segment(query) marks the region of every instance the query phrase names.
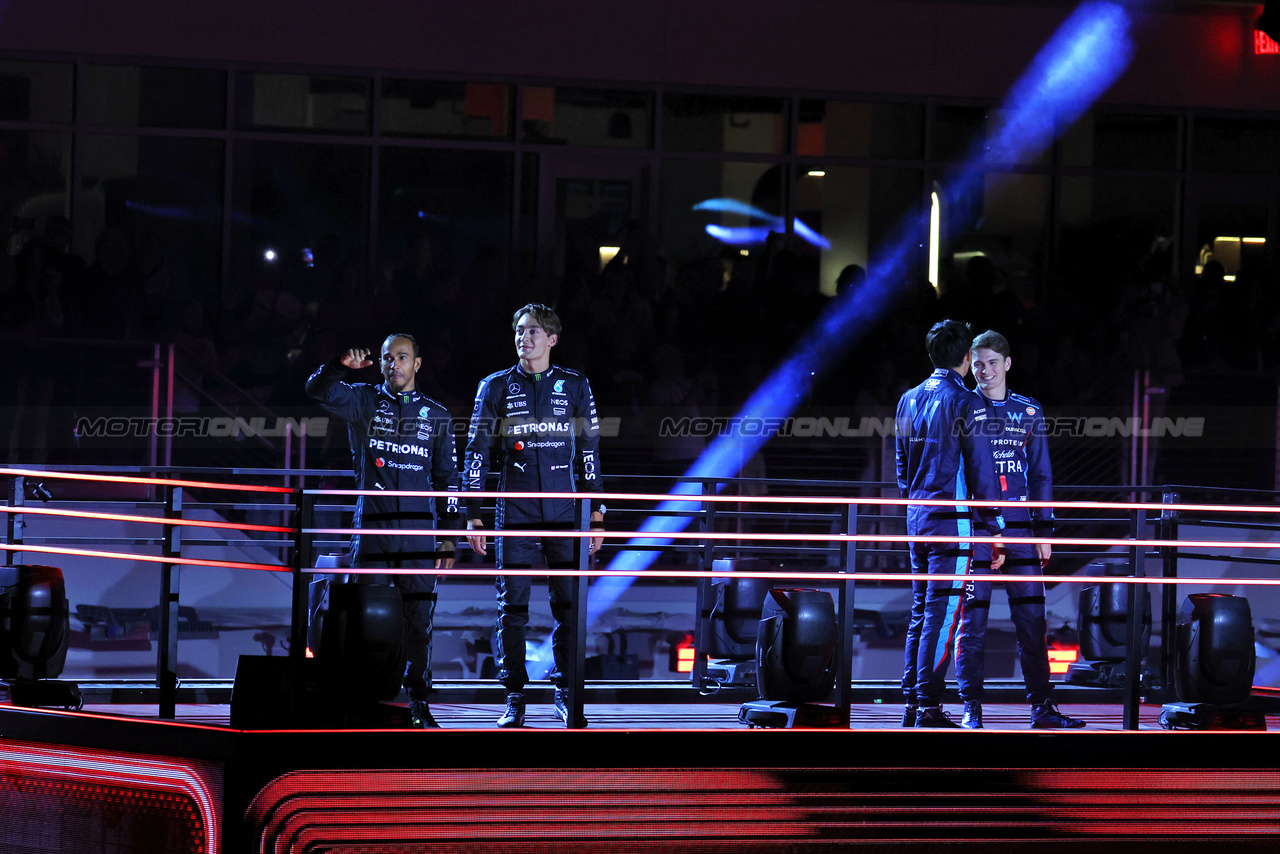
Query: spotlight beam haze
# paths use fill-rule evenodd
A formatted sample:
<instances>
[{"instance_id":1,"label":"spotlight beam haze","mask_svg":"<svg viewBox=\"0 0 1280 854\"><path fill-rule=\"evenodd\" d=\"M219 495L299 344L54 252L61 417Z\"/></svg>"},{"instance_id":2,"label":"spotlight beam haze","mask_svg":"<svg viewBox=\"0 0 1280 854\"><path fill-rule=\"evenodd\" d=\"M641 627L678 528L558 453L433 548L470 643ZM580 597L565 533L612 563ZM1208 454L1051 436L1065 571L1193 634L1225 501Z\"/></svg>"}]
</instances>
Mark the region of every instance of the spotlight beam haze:
<instances>
[{"instance_id":1,"label":"spotlight beam haze","mask_svg":"<svg viewBox=\"0 0 1280 854\"><path fill-rule=\"evenodd\" d=\"M1051 144L1058 128L1068 128L1125 71L1132 54L1129 14L1122 6L1107 2L1084 2L1072 12L1033 60L1027 72L1013 85L1001 108L1000 122L993 134L976 146L970 160L943 182L944 192L957 215L983 180L986 165L1024 162L1027 157ZM786 417L807 397L823 372L876 325L911 277L911 268L917 249L927 241L930 213L927 207L907 217L881 254L872 257L863 285L836 298L779 368L760 386L743 407L737 420ZM749 436L731 430L718 436L686 474L694 478L721 478L734 476L772 435L767 429ZM634 579L606 577L591 587L587 617L590 622L610 607ZM637 529L656 536L631 540L629 546L665 546L672 541L661 534L685 529L691 518L656 514ZM623 550L610 563L609 570L640 572L652 564L656 552ZM658 514L698 510L698 502L671 499L659 505ZM699 483L682 483L673 493L695 495L703 489Z\"/></svg>"}]
</instances>

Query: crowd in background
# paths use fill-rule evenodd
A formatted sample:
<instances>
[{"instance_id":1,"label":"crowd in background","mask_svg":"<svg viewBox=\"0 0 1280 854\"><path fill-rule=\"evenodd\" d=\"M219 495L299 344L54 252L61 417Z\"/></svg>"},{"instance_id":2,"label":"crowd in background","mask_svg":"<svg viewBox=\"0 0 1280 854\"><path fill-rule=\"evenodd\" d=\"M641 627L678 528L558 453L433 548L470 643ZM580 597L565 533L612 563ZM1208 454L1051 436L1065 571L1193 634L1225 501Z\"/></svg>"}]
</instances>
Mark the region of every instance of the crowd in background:
<instances>
[{"instance_id":1,"label":"crowd in background","mask_svg":"<svg viewBox=\"0 0 1280 854\"><path fill-rule=\"evenodd\" d=\"M411 332L423 345L420 387L459 417L468 415L477 379L514 361L508 319L513 308L535 299L554 304L566 325L554 359L588 374L601 409L635 417L622 422L643 432L655 413L682 415L731 413L793 349L834 299L861 286L868 272L851 266L836 281L837 297L824 296L816 252L777 235L746 253L731 247L679 265L630 241L602 270L596 259L567 259L560 281L511 284L506 255L484 252L461 263L427 233L413 235L371 277L363 261L345 254L335 238L321 238L308 262L270 260L219 297L189 293L166 272L167 248L154 237L109 228L100 234L91 263L70 252L70 223L53 217L1 267L0 331L6 338L159 341L178 345L183 405L194 409L216 398L235 405L234 394L206 380L216 372L266 407L306 407L302 382L315 367L350 346L375 347L389 331ZM1128 396L1134 370L1149 370L1159 382L1175 385L1189 373L1274 373L1280 366L1280 293L1273 276L1246 269L1229 282L1215 260L1189 283L1176 279L1168 246L1159 242L1143 257L1110 264L1104 257L1031 289L981 254L947 270L941 297L927 281L900 281L898 298L864 339L853 343L808 396L810 405L856 410L887 409L930 370L923 347L924 332L938 319L952 316L1006 335L1015 353L1009 385L1053 408ZM48 364L29 364L3 406L38 407L69 381ZM698 441L655 443L655 462L676 464L701 450ZM149 377L140 372L122 381L148 384Z\"/></svg>"}]
</instances>

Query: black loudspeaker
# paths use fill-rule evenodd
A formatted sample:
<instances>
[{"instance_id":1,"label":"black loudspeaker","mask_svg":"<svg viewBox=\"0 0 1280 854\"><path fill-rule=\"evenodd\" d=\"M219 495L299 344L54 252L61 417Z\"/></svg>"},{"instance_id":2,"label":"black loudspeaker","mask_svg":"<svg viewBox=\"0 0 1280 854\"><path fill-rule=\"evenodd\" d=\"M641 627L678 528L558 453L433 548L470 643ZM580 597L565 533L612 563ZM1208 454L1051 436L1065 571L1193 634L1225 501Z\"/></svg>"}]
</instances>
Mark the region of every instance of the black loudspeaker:
<instances>
[{"instance_id":1,"label":"black loudspeaker","mask_svg":"<svg viewBox=\"0 0 1280 854\"><path fill-rule=\"evenodd\" d=\"M762 699L799 703L819 702L827 698L835 684L837 626L833 599L829 593L817 590L774 588L766 596L758 626L756 659L758 689Z\"/></svg>"},{"instance_id":2,"label":"black loudspeaker","mask_svg":"<svg viewBox=\"0 0 1280 854\"><path fill-rule=\"evenodd\" d=\"M1080 591L1077 629L1080 643L1080 658L1085 661L1122 661L1126 659L1128 639L1128 609L1130 593L1134 585L1115 583L1104 583L1097 586L1086 587ZM1139 645L1144 657L1150 642L1152 627L1151 597L1148 591L1143 589L1140 596L1142 611L1142 629Z\"/></svg>"},{"instance_id":3,"label":"black loudspeaker","mask_svg":"<svg viewBox=\"0 0 1280 854\"><path fill-rule=\"evenodd\" d=\"M296 670L288 657L259 655L240 655L230 702L230 725L239 729L269 729L289 727L335 726L340 722L334 715L333 706L322 687L318 662L313 659L301 659Z\"/></svg>"},{"instance_id":4,"label":"black loudspeaker","mask_svg":"<svg viewBox=\"0 0 1280 854\"><path fill-rule=\"evenodd\" d=\"M69 609L61 570L51 566L26 565L8 568L15 571L15 584L0 590L0 679L31 681L57 677L64 668L69 638Z\"/></svg>"},{"instance_id":5,"label":"black loudspeaker","mask_svg":"<svg viewBox=\"0 0 1280 854\"><path fill-rule=\"evenodd\" d=\"M1246 598L1210 593L1188 595L1179 615L1175 630L1174 667L1175 687L1178 698L1185 703L1227 704L1241 701L1250 695L1255 669L1254 632L1249 604Z\"/></svg>"},{"instance_id":6,"label":"black loudspeaker","mask_svg":"<svg viewBox=\"0 0 1280 854\"><path fill-rule=\"evenodd\" d=\"M711 615L707 655L714 659L749 660L755 656L758 627L764 602L772 584L772 579L758 577L716 578L712 585L718 589L717 599ZM713 562L713 572L765 572L770 568L769 562L761 559L720 559Z\"/></svg>"},{"instance_id":7,"label":"black loudspeaker","mask_svg":"<svg viewBox=\"0 0 1280 854\"><path fill-rule=\"evenodd\" d=\"M347 582L330 584L328 612L324 620L318 649L314 650L325 681L352 696L377 700L395 699L400 692L406 661L404 629L403 601L399 590L393 586Z\"/></svg>"}]
</instances>

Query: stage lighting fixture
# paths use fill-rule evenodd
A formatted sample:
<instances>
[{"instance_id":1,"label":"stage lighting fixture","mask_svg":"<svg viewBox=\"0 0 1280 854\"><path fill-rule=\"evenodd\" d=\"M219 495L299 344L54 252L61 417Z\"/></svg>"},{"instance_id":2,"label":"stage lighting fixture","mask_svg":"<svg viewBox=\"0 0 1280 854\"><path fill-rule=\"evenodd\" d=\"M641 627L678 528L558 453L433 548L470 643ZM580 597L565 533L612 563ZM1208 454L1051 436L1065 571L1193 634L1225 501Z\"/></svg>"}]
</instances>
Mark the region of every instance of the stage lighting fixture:
<instances>
[{"instance_id":1,"label":"stage lighting fixture","mask_svg":"<svg viewBox=\"0 0 1280 854\"><path fill-rule=\"evenodd\" d=\"M1129 600L1133 586L1119 583L1104 583L1083 588L1079 595L1077 622L1081 660L1068 666L1067 679L1068 683L1098 687L1119 687L1124 684L1129 630ZM1138 643L1141 652L1140 659L1145 659L1152 631L1151 595L1144 588L1138 596L1142 613L1142 628Z\"/></svg>"},{"instance_id":2,"label":"stage lighting fixture","mask_svg":"<svg viewBox=\"0 0 1280 854\"><path fill-rule=\"evenodd\" d=\"M1238 706L1250 696L1255 668L1254 632L1249 604L1246 598L1219 594L1201 593L1188 596L1178 617L1174 640L1174 683L1179 702L1164 705L1160 721L1165 728L1207 729L1266 729L1262 713Z\"/></svg>"},{"instance_id":3,"label":"stage lighting fixture","mask_svg":"<svg viewBox=\"0 0 1280 854\"><path fill-rule=\"evenodd\" d=\"M717 578L711 583L717 595L707 622L706 653L708 657L706 672L709 679L719 685L746 686L754 687L756 683L756 656L757 634L763 606L772 583L770 579L757 577ZM771 566L765 559L716 559L711 569L718 572L766 572Z\"/></svg>"},{"instance_id":4,"label":"stage lighting fixture","mask_svg":"<svg viewBox=\"0 0 1280 854\"><path fill-rule=\"evenodd\" d=\"M26 565L0 568L0 679L3 683L0 693L8 693L10 702L21 706L80 708L83 702L78 686L73 683L53 681L61 673L65 663L69 639L69 609L61 570L51 566Z\"/></svg>"},{"instance_id":5,"label":"stage lighting fixture","mask_svg":"<svg viewBox=\"0 0 1280 854\"><path fill-rule=\"evenodd\" d=\"M829 697L835 683L837 632L834 603L830 594L819 590L774 588L766 596L759 623L756 659L758 688L761 699L743 705L738 719L754 727L841 726L834 707L812 705Z\"/></svg>"},{"instance_id":6,"label":"stage lighting fixture","mask_svg":"<svg viewBox=\"0 0 1280 854\"><path fill-rule=\"evenodd\" d=\"M391 700L399 695L406 659L402 597L398 589L389 585L348 582L330 584L329 607L322 628L319 648L315 651L325 683L333 690L350 696L354 702L369 699Z\"/></svg>"}]
</instances>

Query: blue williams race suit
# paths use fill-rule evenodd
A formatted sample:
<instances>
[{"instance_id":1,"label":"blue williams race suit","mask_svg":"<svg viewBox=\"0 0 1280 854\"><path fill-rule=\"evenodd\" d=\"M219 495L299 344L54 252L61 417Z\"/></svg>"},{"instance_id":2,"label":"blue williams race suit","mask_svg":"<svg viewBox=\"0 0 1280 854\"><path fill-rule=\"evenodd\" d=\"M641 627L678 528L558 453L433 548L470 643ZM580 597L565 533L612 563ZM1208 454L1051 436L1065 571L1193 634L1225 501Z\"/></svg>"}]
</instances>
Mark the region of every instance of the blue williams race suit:
<instances>
[{"instance_id":1,"label":"blue williams race suit","mask_svg":"<svg viewBox=\"0 0 1280 854\"><path fill-rule=\"evenodd\" d=\"M357 489L367 490L458 491L460 482L451 416L442 405L414 390L394 394L383 385L343 382L348 370L339 363L321 367L307 380L306 389L326 413L347 422ZM431 636L436 597L436 574L359 575L358 582L393 584L400 589L405 606L407 663L403 683L412 700L425 700L431 689ZM353 527L364 529L434 529L439 521L447 530L463 527L457 499L369 495L357 499ZM434 569L438 555L434 536L358 535L352 538L351 565L360 568Z\"/></svg>"},{"instance_id":2,"label":"blue williams race suit","mask_svg":"<svg viewBox=\"0 0 1280 854\"><path fill-rule=\"evenodd\" d=\"M508 492L599 492L603 490L598 450L599 425L594 401L587 378L576 372L553 365L540 375L525 374L517 365L484 378L477 389L465 457L463 483L464 491L484 491L487 473L494 468L500 473L498 490ZM520 692L528 678L525 663L525 642L531 582L529 575L499 576L496 580L498 615L495 652L499 679L511 692ZM498 499L494 526L498 529L574 529L578 521L573 498L506 498ZM524 569L544 561L548 568L575 568L573 538L496 537L497 568ZM551 679L562 685L564 655L568 655L566 619L571 605L572 577L553 577L549 580L551 609L554 620L552 642L555 667ZM467 519L480 519L480 499L467 499ZM599 499L592 501L592 511L604 510Z\"/></svg>"},{"instance_id":3,"label":"blue williams race suit","mask_svg":"<svg viewBox=\"0 0 1280 854\"><path fill-rule=\"evenodd\" d=\"M942 367L899 399L896 416L897 482L904 498L943 500L994 499L997 491L988 441L978 426L989 417L981 399L965 387L959 373ZM908 705L939 706L945 686L945 678L958 615L962 586L974 553L970 543L915 543L910 548L913 575L911 614L904 657L903 693ZM907 505L907 535L998 536L1002 527L1000 518L993 508L977 506L944 507Z\"/></svg>"},{"instance_id":4,"label":"blue williams race suit","mask_svg":"<svg viewBox=\"0 0 1280 854\"><path fill-rule=\"evenodd\" d=\"M983 428L989 438L1001 500L1052 501L1052 475L1042 406L1033 399L1010 392L1004 400L983 400L988 416ZM1029 703L1034 706L1049 700L1052 690L1047 654L1044 582L1011 579L1005 583ZM992 590L992 582L966 581L962 598L960 627L956 647L956 671L962 700L973 702L983 701L984 643ZM1052 508L1021 508L1003 507L1007 536L1052 536L1054 522ZM1002 572L1010 576L1042 574L1036 545L1008 543ZM975 547L974 573L989 574L990 550L986 545Z\"/></svg>"}]
</instances>

